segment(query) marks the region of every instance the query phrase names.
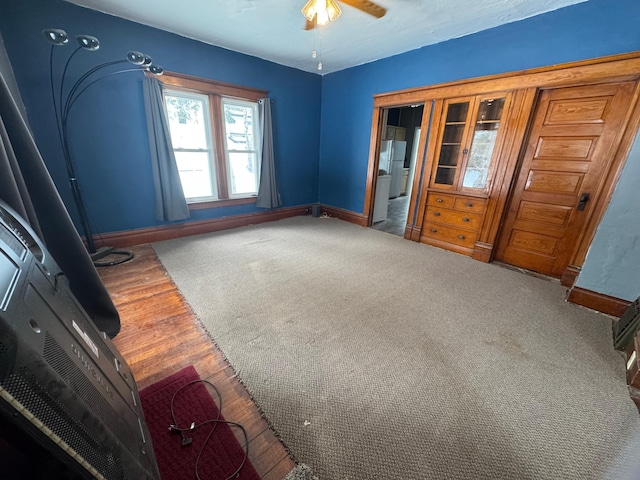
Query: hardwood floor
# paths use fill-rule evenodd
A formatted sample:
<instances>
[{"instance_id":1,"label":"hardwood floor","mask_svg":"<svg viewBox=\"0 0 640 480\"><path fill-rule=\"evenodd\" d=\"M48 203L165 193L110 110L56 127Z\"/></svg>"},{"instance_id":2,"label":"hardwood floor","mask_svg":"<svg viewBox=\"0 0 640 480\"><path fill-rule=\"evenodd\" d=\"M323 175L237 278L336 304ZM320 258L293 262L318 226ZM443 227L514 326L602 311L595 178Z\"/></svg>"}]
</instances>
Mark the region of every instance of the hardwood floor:
<instances>
[{"instance_id":1,"label":"hardwood floor","mask_svg":"<svg viewBox=\"0 0 640 480\"><path fill-rule=\"evenodd\" d=\"M250 439L249 458L259 475L266 480L281 480L296 464L263 418L242 384L235 378L233 370L225 360L220 350L215 346L181 294L171 280L150 245L146 244L129 248L135 255L134 259L121 265L97 269L120 314L122 327L114 343L132 369L140 390L189 365L193 365L201 378L209 380L220 390L223 401L222 413L227 420L241 423L245 428Z\"/></svg>"}]
</instances>

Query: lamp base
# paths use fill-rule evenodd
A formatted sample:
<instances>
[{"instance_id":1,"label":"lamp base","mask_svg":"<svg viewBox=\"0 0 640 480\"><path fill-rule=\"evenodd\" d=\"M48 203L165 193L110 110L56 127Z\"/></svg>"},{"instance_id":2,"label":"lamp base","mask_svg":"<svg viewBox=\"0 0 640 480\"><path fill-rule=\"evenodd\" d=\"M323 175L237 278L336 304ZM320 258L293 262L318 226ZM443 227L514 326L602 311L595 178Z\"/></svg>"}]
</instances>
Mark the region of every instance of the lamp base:
<instances>
[{"instance_id":1,"label":"lamp base","mask_svg":"<svg viewBox=\"0 0 640 480\"><path fill-rule=\"evenodd\" d=\"M116 250L115 247L101 247L95 252L90 254L93 264L97 267L105 267L118 265L130 261L134 257L133 253L122 250ZM110 259L106 257L114 257ZM99 260L107 259L103 261Z\"/></svg>"}]
</instances>

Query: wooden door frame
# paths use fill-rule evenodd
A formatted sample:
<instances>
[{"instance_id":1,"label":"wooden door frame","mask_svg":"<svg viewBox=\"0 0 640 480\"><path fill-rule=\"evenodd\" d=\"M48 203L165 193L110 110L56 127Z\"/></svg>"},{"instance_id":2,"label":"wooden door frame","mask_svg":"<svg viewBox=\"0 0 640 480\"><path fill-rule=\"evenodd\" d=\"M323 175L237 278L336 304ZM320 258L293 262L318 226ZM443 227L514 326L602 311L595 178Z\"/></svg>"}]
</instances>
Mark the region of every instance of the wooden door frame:
<instances>
[{"instance_id":1,"label":"wooden door frame","mask_svg":"<svg viewBox=\"0 0 640 480\"><path fill-rule=\"evenodd\" d=\"M478 253L474 258L487 262L492 259L494 243L497 239L519 162L522 145L525 138L539 89L640 79L640 51L508 73L468 79L374 95L372 127L371 131L364 214L368 219L367 225L371 225L373 209L374 177L381 135L379 118L383 108L395 107L416 103L425 103L425 113L429 110L426 106L431 102L449 98L511 90L523 97L520 106L522 113L513 127L515 131L506 150L507 160L503 160L498 168L503 169L502 184L493 187L490 215L486 215L480 235ZM602 192L596 203L573 253L571 262L562 277L561 283L566 286L572 286L579 273L598 226L605 212L640 125L640 86L635 92L620 142L614 154L610 169L602 187ZM410 212L423 210L418 202L424 198L414 187L411 197ZM406 228L405 238L420 239L417 224ZM424 153L426 136L424 117L419 149ZM422 165L417 165L414 181L422 175ZM423 168L428 171L429 157ZM527 105L530 110L525 121Z\"/></svg>"},{"instance_id":2,"label":"wooden door frame","mask_svg":"<svg viewBox=\"0 0 640 480\"><path fill-rule=\"evenodd\" d=\"M372 119L372 123L373 127L371 133L369 155L369 160L367 172L367 181L364 205L364 210L363 214L366 218L366 227L372 226L373 222L373 212L375 196L375 192L377 184L377 174L379 161L380 145L383 136L385 125L383 108L374 108Z\"/></svg>"},{"instance_id":3,"label":"wooden door frame","mask_svg":"<svg viewBox=\"0 0 640 480\"><path fill-rule=\"evenodd\" d=\"M363 216L366 216L366 226L369 227L373 225L373 213L375 197L375 191L377 184L377 175L379 163L379 158L381 142L384 137L387 120L387 113L389 109L406 107L413 104L401 104L397 105L390 105L374 108L372 118L372 127L370 138L369 161L367 171L367 182L365 194L364 209ZM424 144L423 129L421 129L417 159L422 159L424 152ZM426 103L423 112L421 126L425 125L425 117L428 123L430 111L426 112ZM417 164L414 170L414 185L415 179L418 174ZM413 215L410 207L408 217ZM412 188L412 200L415 193Z\"/></svg>"}]
</instances>

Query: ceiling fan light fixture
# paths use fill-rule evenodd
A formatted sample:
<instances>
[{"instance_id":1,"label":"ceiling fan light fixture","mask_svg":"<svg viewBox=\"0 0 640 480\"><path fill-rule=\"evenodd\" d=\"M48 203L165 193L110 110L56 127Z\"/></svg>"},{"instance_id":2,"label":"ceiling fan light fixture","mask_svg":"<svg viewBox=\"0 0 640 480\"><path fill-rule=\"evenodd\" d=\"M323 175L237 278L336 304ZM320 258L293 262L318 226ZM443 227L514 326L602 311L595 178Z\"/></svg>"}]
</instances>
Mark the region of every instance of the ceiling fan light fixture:
<instances>
[{"instance_id":1,"label":"ceiling fan light fixture","mask_svg":"<svg viewBox=\"0 0 640 480\"><path fill-rule=\"evenodd\" d=\"M335 0L309 0L301 10L304 16L311 22L316 18L317 25L325 25L332 21L336 20L341 15L341 10Z\"/></svg>"}]
</instances>

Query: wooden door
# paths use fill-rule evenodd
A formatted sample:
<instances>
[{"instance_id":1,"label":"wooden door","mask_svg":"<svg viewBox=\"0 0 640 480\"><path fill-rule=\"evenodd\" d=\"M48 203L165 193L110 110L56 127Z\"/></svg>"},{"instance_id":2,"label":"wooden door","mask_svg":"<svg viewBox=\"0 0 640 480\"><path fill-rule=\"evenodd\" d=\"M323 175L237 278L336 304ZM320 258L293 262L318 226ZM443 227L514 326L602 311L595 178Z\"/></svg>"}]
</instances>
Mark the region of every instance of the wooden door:
<instances>
[{"instance_id":1,"label":"wooden door","mask_svg":"<svg viewBox=\"0 0 640 480\"><path fill-rule=\"evenodd\" d=\"M500 235L495 258L500 261L559 278L572 261L617 148L635 87L635 82L615 83L544 90L539 99L521 166Z\"/></svg>"}]
</instances>

